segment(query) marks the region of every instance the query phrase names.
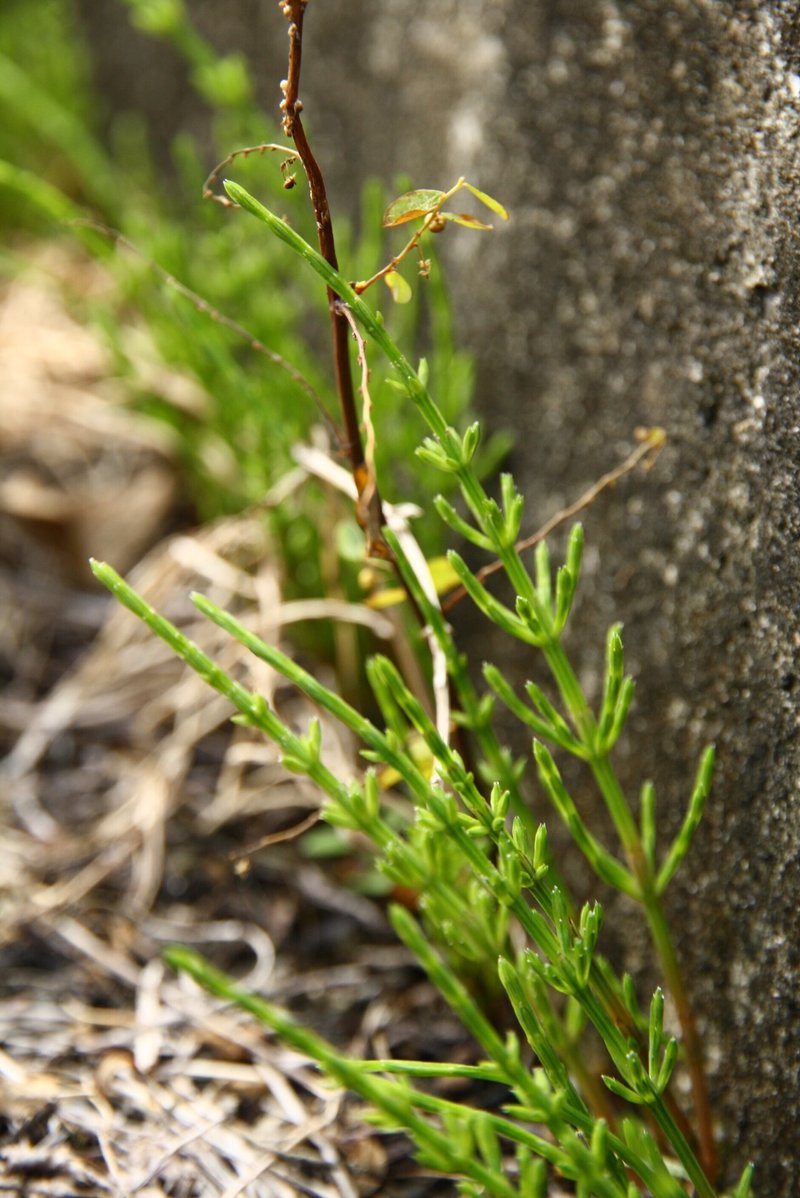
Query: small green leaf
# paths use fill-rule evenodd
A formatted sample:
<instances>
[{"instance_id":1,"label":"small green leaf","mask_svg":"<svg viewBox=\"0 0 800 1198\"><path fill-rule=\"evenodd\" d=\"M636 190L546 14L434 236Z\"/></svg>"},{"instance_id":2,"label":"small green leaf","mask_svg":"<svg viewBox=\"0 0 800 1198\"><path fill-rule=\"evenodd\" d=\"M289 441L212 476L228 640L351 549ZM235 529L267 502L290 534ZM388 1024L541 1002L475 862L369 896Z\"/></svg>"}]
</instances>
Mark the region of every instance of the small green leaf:
<instances>
[{"instance_id":1,"label":"small green leaf","mask_svg":"<svg viewBox=\"0 0 800 1198\"><path fill-rule=\"evenodd\" d=\"M636 1022L641 1023L641 1012L639 1006L633 979L629 973L624 973L622 980L622 990L623 1000L626 1008Z\"/></svg>"},{"instance_id":2,"label":"small green leaf","mask_svg":"<svg viewBox=\"0 0 800 1198\"><path fill-rule=\"evenodd\" d=\"M605 1168L608 1151L608 1127L605 1119L602 1118L597 1120L592 1130L591 1141L591 1152L597 1163L601 1168Z\"/></svg>"},{"instance_id":3,"label":"small green leaf","mask_svg":"<svg viewBox=\"0 0 800 1198\"><path fill-rule=\"evenodd\" d=\"M547 829L545 824L540 824L535 835L533 863L537 874L543 870L549 870L549 852L547 838Z\"/></svg>"},{"instance_id":4,"label":"small green leaf","mask_svg":"<svg viewBox=\"0 0 800 1198\"><path fill-rule=\"evenodd\" d=\"M530 644L539 644L535 634L530 631L526 624L501 603L486 589L469 569L464 560L452 549L447 555L450 563L473 602L491 621L516 638Z\"/></svg>"},{"instance_id":5,"label":"small green leaf","mask_svg":"<svg viewBox=\"0 0 800 1198\"><path fill-rule=\"evenodd\" d=\"M663 990L657 988L651 1001L649 1019L649 1034L648 1071L652 1079L657 1075L663 1037L663 1023L664 1001Z\"/></svg>"},{"instance_id":6,"label":"small green leaf","mask_svg":"<svg viewBox=\"0 0 800 1198\"><path fill-rule=\"evenodd\" d=\"M412 295L412 291L410 286L404 277L396 271L390 271L384 277L384 281L391 291L394 301L399 304L405 304L411 301Z\"/></svg>"},{"instance_id":7,"label":"small green leaf","mask_svg":"<svg viewBox=\"0 0 800 1198\"><path fill-rule=\"evenodd\" d=\"M520 1168L520 1192L521 1198L546 1198L548 1183L548 1175L547 1164L544 1160L531 1157Z\"/></svg>"},{"instance_id":8,"label":"small green leaf","mask_svg":"<svg viewBox=\"0 0 800 1198\"><path fill-rule=\"evenodd\" d=\"M621 734L635 694L635 681L628 675L623 680L620 690L612 723L611 728L602 746L604 752L609 752Z\"/></svg>"},{"instance_id":9,"label":"small green leaf","mask_svg":"<svg viewBox=\"0 0 800 1198\"><path fill-rule=\"evenodd\" d=\"M575 580L567 566L560 566L556 575L556 596L554 616L554 631L556 635L560 635L564 628L570 612L575 590Z\"/></svg>"},{"instance_id":10,"label":"small green leaf","mask_svg":"<svg viewBox=\"0 0 800 1198\"><path fill-rule=\"evenodd\" d=\"M556 725L538 717L521 701L498 669L490 664L485 662L483 669L484 677L499 698L519 719L536 732L537 736L541 736L565 747L560 731ZM567 738L569 734L567 729Z\"/></svg>"},{"instance_id":11,"label":"small green leaf","mask_svg":"<svg viewBox=\"0 0 800 1198\"><path fill-rule=\"evenodd\" d=\"M436 209L444 198L445 193L437 190L413 190L402 195L393 201L386 210L383 217L383 227L395 227L399 225L424 216Z\"/></svg>"},{"instance_id":12,"label":"small green leaf","mask_svg":"<svg viewBox=\"0 0 800 1198\"><path fill-rule=\"evenodd\" d=\"M464 464L468 464L473 458L479 444L481 432L480 424L476 421L469 425L464 434L462 441L462 460Z\"/></svg>"},{"instance_id":13,"label":"small green leaf","mask_svg":"<svg viewBox=\"0 0 800 1198\"><path fill-rule=\"evenodd\" d=\"M243 713L239 713L230 717L231 723L244 727L256 727L258 726L252 715Z\"/></svg>"},{"instance_id":14,"label":"small green leaf","mask_svg":"<svg viewBox=\"0 0 800 1198\"><path fill-rule=\"evenodd\" d=\"M490 809L493 817L504 821L508 813L510 802L510 792L503 789L497 781L492 788L490 799Z\"/></svg>"},{"instance_id":15,"label":"small green leaf","mask_svg":"<svg viewBox=\"0 0 800 1198\"><path fill-rule=\"evenodd\" d=\"M443 495L437 495L434 499L434 506L441 519L451 528L473 544L490 552L492 545L490 539L469 524L457 513L455 509Z\"/></svg>"},{"instance_id":16,"label":"small green leaf","mask_svg":"<svg viewBox=\"0 0 800 1198\"><path fill-rule=\"evenodd\" d=\"M746 1167L734 1192L732 1198L751 1198L752 1191L751 1187L754 1170L754 1163L749 1163Z\"/></svg>"},{"instance_id":17,"label":"small green leaf","mask_svg":"<svg viewBox=\"0 0 800 1198\"><path fill-rule=\"evenodd\" d=\"M444 447L432 438L426 437L423 443L414 451L417 457L428 464L446 473L456 473L460 467L459 461L448 455Z\"/></svg>"},{"instance_id":18,"label":"small green leaf","mask_svg":"<svg viewBox=\"0 0 800 1198\"><path fill-rule=\"evenodd\" d=\"M640 816L642 847L648 863L651 869L655 869L655 854L657 833L655 807L656 800L655 787L651 781L647 781L642 785L640 803Z\"/></svg>"},{"instance_id":19,"label":"small green leaf","mask_svg":"<svg viewBox=\"0 0 800 1198\"><path fill-rule=\"evenodd\" d=\"M478 1117L474 1119L472 1128L477 1146L484 1160L492 1172L498 1175L502 1174L503 1166L502 1153L497 1134L488 1117Z\"/></svg>"},{"instance_id":20,"label":"small green leaf","mask_svg":"<svg viewBox=\"0 0 800 1198\"><path fill-rule=\"evenodd\" d=\"M622 624L614 624L608 629L606 649L606 668L603 699L597 734L598 749L601 753L607 751L609 735L613 725L624 677L624 658L621 634Z\"/></svg>"},{"instance_id":21,"label":"small green leaf","mask_svg":"<svg viewBox=\"0 0 800 1198\"><path fill-rule=\"evenodd\" d=\"M310 720L308 735L306 741L310 756L316 761L320 760L321 740L321 725L319 720L315 717Z\"/></svg>"},{"instance_id":22,"label":"small green leaf","mask_svg":"<svg viewBox=\"0 0 800 1198\"><path fill-rule=\"evenodd\" d=\"M645 1100L638 1093L614 1078L605 1075L601 1075L601 1079L607 1088L617 1096L633 1104L642 1104Z\"/></svg>"},{"instance_id":23,"label":"small green leaf","mask_svg":"<svg viewBox=\"0 0 800 1198\"><path fill-rule=\"evenodd\" d=\"M498 201L469 183L465 182L464 185L478 200L504 220L509 220L508 210Z\"/></svg>"},{"instance_id":24,"label":"small green leaf","mask_svg":"<svg viewBox=\"0 0 800 1198\"><path fill-rule=\"evenodd\" d=\"M571 530L565 563L576 583L580 575L580 570L584 539L584 531L581 523L576 523Z\"/></svg>"},{"instance_id":25,"label":"small green leaf","mask_svg":"<svg viewBox=\"0 0 800 1198\"><path fill-rule=\"evenodd\" d=\"M659 895L663 893L675 872L688 853L694 834L699 824L705 803L709 793L714 769L715 750L712 744L705 749L699 768L694 788L683 824L670 849L656 879L656 890Z\"/></svg>"},{"instance_id":26,"label":"small green leaf","mask_svg":"<svg viewBox=\"0 0 800 1198\"><path fill-rule=\"evenodd\" d=\"M280 762L284 769L294 774L308 775L310 763L307 757L289 753L281 754Z\"/></svg>"},{"instance_id":27,"label":"small green leaf","mask_svg":"<svg viewBox=\"0 0 800 1198\"><path fill-rule=\"evenodd\" d=\"M525 685L526 692L533 706L543 719L550 723L558 736L557 743L575 755L581 757L588 758L588 753L577 739L572 735L569 726L540 688L530 680Z\"/></svg>"},{"instance_id":28,"label":"small green leaf","mask_svg":"<svg viewBox=\"0 0 800 1198\"><path fill-rule=\"evenodd\" d=\"M529 629L536 639L531 642L540 646L547 641L547 632L532 604L526 597L517 596L515 602L515 609L519 618Z\"/></svg>"},{"instance_id":29,"label":"small green leaf","mask_svg":"<svg viewBox=\"0 0 800 1198\"><path fill-rule=\"evenodd\" d=\"M678 1042L673 1036L667 1043L663 1056L661 1066L656 1077L652 1079L659 1094L664 1091L669 1081L678 1058Z\"/></svg>"},{"instance_id":30,"label":"small green leaf","mask_svg":"<svg viewBox=\"0 0 800 1198\"><path fill-rule=\"evenodd\" d=\"M335 800L330 800L323 805L322 815L326 823L334 827L356 830L360 828L361 822L359 816L348 809L342 804Z\"/></svg>"},{"instance_id":31,"label":"small green leaf","mask_svg":"<svg viewBox=\"0 0 800 1198\"><path fill-rule=\"evenodd\" d=\"M552 580L551 561L548 547L545 541L540 541L535 550L535 562L536 588L540 604L549 613L552 599Z\"/></svg>"}]
</instances>

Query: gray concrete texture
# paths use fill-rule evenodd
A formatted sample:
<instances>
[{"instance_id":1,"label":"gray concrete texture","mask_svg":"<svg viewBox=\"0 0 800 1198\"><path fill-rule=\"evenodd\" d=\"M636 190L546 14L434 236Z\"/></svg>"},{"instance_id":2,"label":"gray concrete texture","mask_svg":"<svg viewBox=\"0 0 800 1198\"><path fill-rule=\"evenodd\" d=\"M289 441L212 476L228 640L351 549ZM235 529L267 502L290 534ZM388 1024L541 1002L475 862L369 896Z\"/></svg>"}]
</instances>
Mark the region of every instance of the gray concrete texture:
<instances>
[{"instance_id":1,"label":"gray concrete texture","mask_svg":"<svg viewBox=\"0 0 800 1198\"><path fill-rule=\"evenodd\" d=\"M800 5L794 0L355 0L310 0L303 88L307 118L335 200L352 210L363 177L408 171L417 186L445 186L462 173L506 202L513 220L492 235L449 234L449 266L463 340L477 352L480 406L490 425L512 427L518 438L512 466L527 496L527 526L533 528L626 454L636 425L664 425L670 442L650 475L629 478L587 514L586 574L571 639L590 691L599 685L604 629L623 619L628 663L638 679L637 700L619 756L621 774L634 793L646 776L656 781L663 835L676 831L703 744L716 741L719 765L712 796L688 862L671 887L669 910L708 1050L730 1181L750 1157L758 1163L758 1194L778 1198L797 1194L800 1130L800 665L798 315L798 132L800 128ZM278 100L274 81L284 73L284 21L272 0L228 2L222 28L215 3L190 6L222 45L245 44L262 67L266 98ZM468 622L472 652L499 661L521 682L536 666L477 622ZM614 908L626 931L615 941L639 968L636 915ZM125 80L107 44L99 60L109 94ZM176 121L197 119L173 64ZM115 6L89 0L93 24L121 22ZM578 779L576 798L592 803L586 779ZM170 57L150 52L151 70Z\"/></svg>"}]
</instances>

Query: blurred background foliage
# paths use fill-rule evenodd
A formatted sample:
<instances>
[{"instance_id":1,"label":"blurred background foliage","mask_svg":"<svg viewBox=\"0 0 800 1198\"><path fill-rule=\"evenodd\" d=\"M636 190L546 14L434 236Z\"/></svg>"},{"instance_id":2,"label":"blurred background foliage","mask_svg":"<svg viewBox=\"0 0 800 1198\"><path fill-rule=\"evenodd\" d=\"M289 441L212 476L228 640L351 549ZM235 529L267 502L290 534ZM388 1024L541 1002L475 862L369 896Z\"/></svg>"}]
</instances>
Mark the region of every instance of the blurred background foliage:
<instances>
[{"instance_id":1,"label":"blurred background foliage","mask_svg":"<svg viewBox=\"0 0 800 1198\"><path fill-rule=\"evenodd\" d=\"M186 62L190 84L211 111L211 150L186 133L173 140L169 171L156 167L144 123L134 110L108 118L91 84L91 64L72 0L7 0L0 9L0 225L3 231L2 272L21 272L40 239L63 239L104 262L112 284L98 293L70 297L82 320L103 332L130 405L170 429L197 520L206 521L257 503L292 466L292 446L309 438L314 425L326 427L332 454L340 458L324 296L309 272L299 271L288 253L245 220L202 198L202 183L215 163L240 146L283 140L277 121L257 106L249 63L239 54L220 54L194 29L183 0L104 0L118 7L118 20L174 45ZM332 519L321 487L310 483L287 496L269 516L282 555L287 596L324 594L331 578L331 545L335 546L338 591L356 599L364 541L344 500ZM431 388L452 424L462 425L468 417L473 383L472 359L456 346L447 294L435 254L430 278L413 286L413 302L396 308L384 288L369 292L405 348L428 361ZM428 505L435 491L447 490L447 476L433 475L413 455L422 432L403 395L388 379L382 362L370 362L379 483L386 498ZM357 221L336 221L340 263L352 278L369 277L392 252L380 223L387 198L381 185L367 180ZM285 190L277 153L236 160L229 172L314 242L315 234L305 185ZM416 533L428 555L440 550L438 522L420 521ZM483 448L483 472L491 470L507 446L498 438ZM252 347L254 337L291 365L293 373ZM185 388L162 387L162 368L187 381ZM247 330L246 338L213 316L215 311ZM182 287L202 298L204 306L192 302Z\"/></svg>"}]
</instances>

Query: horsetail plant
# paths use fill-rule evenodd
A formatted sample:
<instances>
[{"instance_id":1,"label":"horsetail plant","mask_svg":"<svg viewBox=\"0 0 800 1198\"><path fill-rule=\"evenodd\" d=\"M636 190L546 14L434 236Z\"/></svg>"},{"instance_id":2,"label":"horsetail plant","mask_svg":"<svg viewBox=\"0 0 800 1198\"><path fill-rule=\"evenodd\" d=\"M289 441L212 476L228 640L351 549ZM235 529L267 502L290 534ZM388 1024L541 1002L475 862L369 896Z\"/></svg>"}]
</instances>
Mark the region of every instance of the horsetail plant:
<instances>
[{"instance_id":1,"label":"horsetail plant","mask_svg":"<svg viewBox=\"0 0 800 1198\"><path fill-rule=\"evenodd\" d=\"M544 1198L552 1174L571 1180L580 1198L685 1198L688 1189L701 1198L716 1198L714 1146L701 1050L663 907L663 893L689 849L712 780L713 748L705 751L681 830L664 853L659 849L654 788L644 783L637 818L610 761L633 700L633 681L625 675L621 626L608 631L603 697L595 714L563 645L580 573L583 531L573 527L563 565L553 574L548 547L541 541L530 573L519 541L524 503L510 475L502 476L499 503L487 494L473 466L481 430L452 428L427 390L424 371L414 369L361 294L378 278L398 293L397 265L445 222L444 203L464 188L502 217L503 207L462 180L449 191L412 191L389 207L388 226L419 220L421 229L385 269L363 284L351 285L338 269L330 226L319 224L324 185L300 124L298 90L305 0L287 0L281 5L290 22L290 72L284 89L284 126L309 177L320 234L320 251L234 181L224 182L227 200L255 217L322 279L327 288L341 401L354 404L343 329L358 328L360 339L383 353L430 432L418 452L424 463L457 479L467 515L440 496L435 510L457 535L498 560L516 597L513 607L499 601L457 552L449 554L452 570L473 602L498 628L544 658L555 693L529 682L522 698L494 664L483 669L489 692L479 695L435 592L397 530L387 525L372 466L359 444L351 444L351 459L369 548L391 563L448 679L444 692L434 685L434 714L387 657L373 657L366 670L382 719L370 720L288 657L201 595L192 596L197 609L355 734L368 768L354 781L342 781L325 765L320 722L313 719L305 736L292 731L263 697L242 686L132 590L108 564L92 563L96 577L237 709L236 720L256 728L279 746L286 769L308 776L325 795L324 818L334 826L356 830L372 841L380 870L416 894L416 914L396 905L390 911L393 928L478 1044L483 1059L475 1065L386 1060L364 1061L345 1056L263 998L247 993L196 953L178 946L167 950L168 961L217 995L237 1004L367 1103L380 1127L406 1130L425 1166L457 1178L462 1195ZM680 1025L681 1042L665 1028L665 992L658 987L644 1013L630 976L619 977L601 951L603 911L597 902L578 909L554 862L544 824L534 820L519 783L524 766L498 740L492 721L498 700L534 735L533 754L542 788L598 878L641 906ZM620 840L621 856L607 848L588 827L553 753L575 757L591 773ZM413 1083L430 1077L464 1077L497 1082L507 1091L500 1114L432 1095ZM501 1035L468 984L476 968L508 997L518 1029ZM387 770L398 779L409 802L405 815L388 818L380 777ZM691 1077L695 1132L669 1083L679 1066ZM600 1078L589 1064L582 1045L591 1028L606 1052ZM748 1166L731 1198L751 1198L752 1169ZM344 413L348 431L359 427L354 408ZM482 222L457 214L454 222L483 228ZM664 434L653 429L649 442L658 446Z\"/></svg>"}]
</instances>

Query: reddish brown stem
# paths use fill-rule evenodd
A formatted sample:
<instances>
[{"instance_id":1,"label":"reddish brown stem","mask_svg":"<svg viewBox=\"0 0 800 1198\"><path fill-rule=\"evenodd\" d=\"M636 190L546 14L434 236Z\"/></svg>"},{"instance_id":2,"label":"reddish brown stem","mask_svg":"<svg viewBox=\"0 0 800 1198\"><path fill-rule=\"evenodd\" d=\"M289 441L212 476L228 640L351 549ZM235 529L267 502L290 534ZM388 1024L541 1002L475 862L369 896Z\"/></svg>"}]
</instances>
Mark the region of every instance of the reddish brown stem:
<instances>
[{"instance_id":1,"label":"reddish brown stem","mask_svg":"<svg viewBox=\"0 0 800 1198\"><path fill-rule=\"evenodd\" d=\"M311 200L316 222L320 252L329 264L338 270L333 228L323 175L310 147L301 118L302 102L298 99L302 56L303 19L307 0L285 0L281 6L290 23L288 77L282 85L284 96L281 105L284 132L293 142L308 179ZM337 296L329 287L327 293L332 332L336 386L345 429L346 447L359 497L364 497L365 512L362 517L367 528L371 552L380 556L389 556L380 531L384 523L379 492L370 482L362 445L352 377L349 348L350 340L349 325L339 306Z\"/></svg>"}]
</instances>

